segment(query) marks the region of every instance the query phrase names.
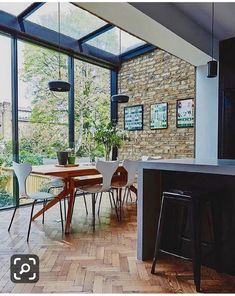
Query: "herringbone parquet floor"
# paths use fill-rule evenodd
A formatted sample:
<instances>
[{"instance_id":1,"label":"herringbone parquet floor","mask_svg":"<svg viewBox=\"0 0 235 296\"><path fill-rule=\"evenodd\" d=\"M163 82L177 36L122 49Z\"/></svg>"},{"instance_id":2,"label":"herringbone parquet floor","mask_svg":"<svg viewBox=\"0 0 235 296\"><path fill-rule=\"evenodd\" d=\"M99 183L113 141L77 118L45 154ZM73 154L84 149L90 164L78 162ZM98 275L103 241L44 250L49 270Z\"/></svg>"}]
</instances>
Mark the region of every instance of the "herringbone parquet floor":
<instances>
[{"instance_id":1,"label":"herringbone parquet floor","mask_svg":"<svg viewBox=\"0 0 235 296\"><path fill-rule=\"evenodd\" d=\"M92 234L91 223L91 215L86 216L82 199L77 198L73 219L73 233L65 237L61 237L61 226L57 219L59 218L59 210L56 206L46 213L44 227L41 223L41 218L33 223L30 242L26 244L26 235L30 208L21 208L18 212L10 234L6 231L12 211L5 211L0 213L1 232L0 257L0 292L29 293L75 292L98 293L129 293L133 292L144 293L176 293L180 292L190 293L195 292L191 268L191 262L164 255L159 259L157 275L150 275L151 262L141 262L136 259L136 209L135 204L125 205L125 217L121 223L116 222L115 214L110 208L108 200L103 202L100 219L97 218L96 233ZM37 254L40 259L40 280L34 284L15 284L10 281L10 255L26 253ZM208 268L203 267L202 274L202 289L207 292L235 292L235 277L219 274ZM90 197L87 201L90 205ZM92 211L89 206L89 214Z\"/></svg>"}]
</instances>

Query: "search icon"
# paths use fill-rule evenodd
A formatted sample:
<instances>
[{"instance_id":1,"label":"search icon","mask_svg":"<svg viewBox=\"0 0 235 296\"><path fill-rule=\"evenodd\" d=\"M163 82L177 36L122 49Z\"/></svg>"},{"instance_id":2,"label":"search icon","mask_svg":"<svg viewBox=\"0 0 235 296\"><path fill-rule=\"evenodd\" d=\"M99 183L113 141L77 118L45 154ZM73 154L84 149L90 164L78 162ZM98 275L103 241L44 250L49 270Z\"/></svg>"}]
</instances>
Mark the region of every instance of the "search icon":
<instances>
[{"instance_id":1,"label":"search icon","mask_svg":"<svg viewBox=\"0 0 235 296\"><path fill-rule=\"evenodd\" d=\"M21 267L21 271L19 273L20 275L24 273L28 273L30 270L30 265L26 263L24 263Z\"/></svg>"}]
</instances>

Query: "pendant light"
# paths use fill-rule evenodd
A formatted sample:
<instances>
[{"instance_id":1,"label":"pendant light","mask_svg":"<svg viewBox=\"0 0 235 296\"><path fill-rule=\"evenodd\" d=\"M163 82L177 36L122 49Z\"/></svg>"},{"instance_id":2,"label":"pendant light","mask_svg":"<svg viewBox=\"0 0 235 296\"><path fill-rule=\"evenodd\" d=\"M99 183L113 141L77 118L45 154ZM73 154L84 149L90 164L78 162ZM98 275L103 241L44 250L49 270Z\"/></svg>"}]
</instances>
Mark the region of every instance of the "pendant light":
<instances>
[{"instance_id":1,"label":"pendant light","mask_svg":"<svg viewBox=\"0 0 235 296\"><path fill-rule=\"evenodd\" d=\"M121 91L121 76L120 79L120 83L119 94L114 95L111 97L111 101L113 102L120 103L127 103L129 100L129 96L125 94L122 94ZM119 57L121 54L121 29L118 30L120 30L119 33Z\"/></svg>"},{"instance_id":2,"label":"pendant light","mask_svg":"<svg viewBox=\"0 0 235 296\"><path fill-rule=\"evenodd\" d=\"M61 26L60 17L60 2L58 2L58 29L59 41L58 39L59 47L58 45L59 51L59 79L57 80L53 80L48 83L49 88L51 91L60 92L68 92L70 89L70 83L66 81L61 80L61 54L60 50L61 46L61 33L60 24Z\"/></svg>"},{"instance_id":3,"label":"pendant light","mask_svg":"<svg viewBox=\"0 0 235 296\"><path fill-rule=\"evenodd\" d=\"M214 60L214 4L212 1L212 23L211 42L212 59L212 60L207 63L208 69L208 73L207 77L209 78L213 78L217 76L217 61Z\"/></svg>"}]
</instances>

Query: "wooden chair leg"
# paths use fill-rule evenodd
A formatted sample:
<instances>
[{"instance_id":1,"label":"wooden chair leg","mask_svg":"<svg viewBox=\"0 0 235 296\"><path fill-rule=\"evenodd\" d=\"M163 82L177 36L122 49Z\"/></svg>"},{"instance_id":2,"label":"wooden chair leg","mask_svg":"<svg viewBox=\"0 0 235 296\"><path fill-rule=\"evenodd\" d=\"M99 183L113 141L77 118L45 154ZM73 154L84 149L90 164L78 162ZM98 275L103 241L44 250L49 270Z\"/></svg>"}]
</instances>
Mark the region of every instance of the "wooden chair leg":
<instances>
[{"instance_id":1,"label":"wooden chair leg","mask_svg":"<svg viewBox=\"0 0 235 296\"><path fill-rule=\"evenodd\" d=\"M29 237L30 233L32 220L34 207L37 200L33 200L35 201L32 203L31 213L29 223L28 231L27 238L27 243L29 241Z\"/></svg>"},{"instance_id":2,"label":"wooden chair leg","mask_svg":"<svg viewBox=\"0 0 235 296\"><path fill-rule=\"evenodd\" d=\"M196 291L200 293L201 273L201 214L199 202L192 199L191 206L190 205L191 213L191 242L192 261L194 277L194 282L196 287Z\"/></svg>"},{"instance_id":3,"label":"wooden chair leg","mask_svg":"<svg viewBox=\"0 0 235 296\"><path fill-rule=\"evenodd\" d=\"M11 219L8 229L8 233L10 231L14 218L16 213L17 207L16 205Z\"/></svg>"},{"instance_id":4,"label":"wooden chair leg","mask_svg":"<svg viewBox=\"0 0 235 296\"><path fill-rule=\"evenodd\" d=\"M156 237L155 248L153 261L151 270L151 274L154 274L155 272L156 263L159 249L160 249L162 234L165 221L166 213L166 201L164 195L163 195L161 203L161 205L158 222Z\"/></svg>"}]
</instances>

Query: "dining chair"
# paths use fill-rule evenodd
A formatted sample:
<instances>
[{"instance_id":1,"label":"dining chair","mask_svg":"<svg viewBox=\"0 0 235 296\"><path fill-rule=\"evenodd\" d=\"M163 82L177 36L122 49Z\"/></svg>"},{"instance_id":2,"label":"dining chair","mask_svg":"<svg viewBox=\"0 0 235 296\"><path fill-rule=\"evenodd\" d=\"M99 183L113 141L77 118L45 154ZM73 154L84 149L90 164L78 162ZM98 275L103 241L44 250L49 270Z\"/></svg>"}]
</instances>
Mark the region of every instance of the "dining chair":
<instances>
[{"instance_id":1,"label":"dining chair","mask_svg":"<svg viewBox=\"0 0 235 296\"><path fill-rule=\"evenodd\" d=\"M121 219L122 204L123 205L125 200L128 201L128 198L129 196L132 202L131 193L131 188L133 185L135 181L135 178L138 167L138 161L132 160L124 160L123 162L123 166L127 173L127 180L116 181L112 182L111 187L112 185L112 189L116 190L116 203L119 204L119 209L120 213L119 215ZM124 189L124 194L122 199L121 193L122 189ZM118 195L118 191L120 192Z\"/></svg>"},{"instance_id":2,"label":"dining chair","mask_svg":"<svg viewBox=\"0 0 235 296\"><path fill-rule=\"evenodd\" d=\"M103 193L108 193L114 204L117 217L118 221L119 220L118 215L118 213L113 193L111 190L111 180L119 165L119 161L102 161L98 160L96 164L96 168L98 172L102 175L102 183L100 184L91 185L87 185L79 187L79 190L83 192L85 194L91 194L92 198L92 211L93 221L92 225L93 227L93 231L95 231L95 207L96 203L98 200L98 195L100 195L99 207L100 209L100 205Z\"/></svg>"},{"instance_id":3,"label":"dining chair","mask_svg":"<svg viewBox=\"0 0 235 296\"><path fill-rule=\"evenodd\" d=\"M26 181L32 170L32 168L31 164L27 163L20 164L15 162L13 162L13 168L18 181L19 187L19 200L22 199L29 199L33 200L32 205L31 212L28 229L27 238L27 242L29 241L29 237L30 233L34 207L37 201L42 201L43 203L43 207L45 207L48 201L58 197L57 196L51 193L45 192L41 192L27 193L26 182ZM62 234L64 230L63 223L63 219L61 201L62 200L58 199L60 206L61 223L62 229ZM10 231L15 215L17 208L16 206L15 208L8 229L8 231ZM44 214L43 212L42 222L44 225Z\"/></svg>"}]
</instances>

